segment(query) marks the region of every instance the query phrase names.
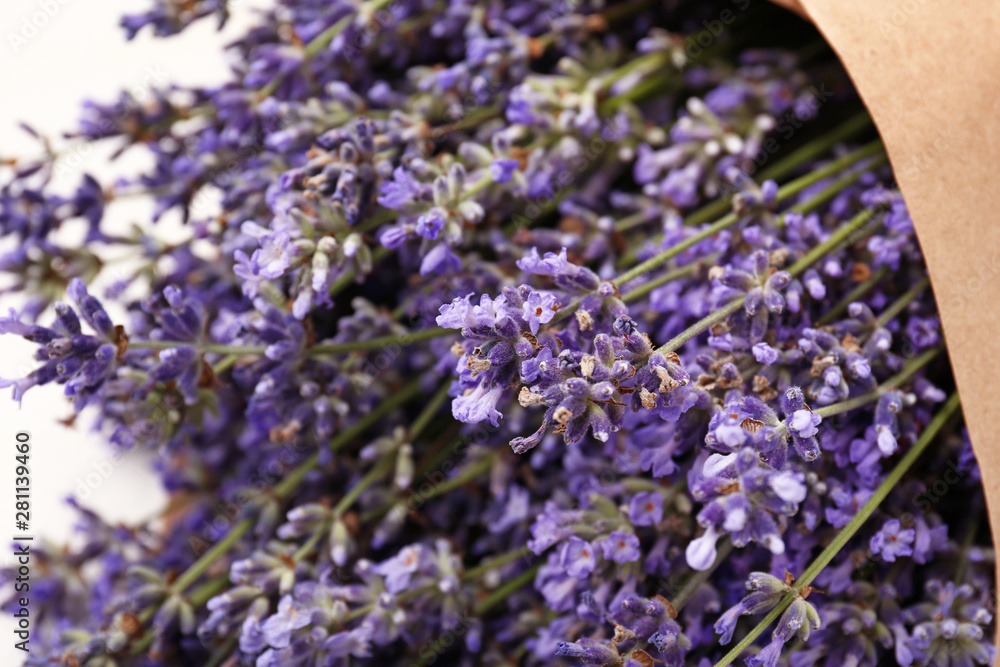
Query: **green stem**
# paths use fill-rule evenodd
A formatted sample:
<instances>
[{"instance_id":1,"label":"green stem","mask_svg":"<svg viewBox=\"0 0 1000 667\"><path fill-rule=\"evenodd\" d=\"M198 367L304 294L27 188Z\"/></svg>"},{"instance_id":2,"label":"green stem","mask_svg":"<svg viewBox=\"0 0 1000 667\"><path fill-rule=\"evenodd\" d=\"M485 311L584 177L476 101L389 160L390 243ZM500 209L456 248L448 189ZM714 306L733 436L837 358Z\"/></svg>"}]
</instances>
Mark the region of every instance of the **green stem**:
<instances>
[{"instance_id":1,"label":"green stem","mask_svg":"<svg viewBox=\"0 0 1000 667\"><path fill-rule=\"evenodd\" d=\"M493 179L491 175L487 174L474 183L464 191L462 193L459 198L460 201L465 201L470 199L493 183Z\"/></svg>"},{"instance_id":2,"label":"green stem","mask_svg":"<svg viewBox=\"0 0 1000 667\"><path fill-rule=\"evenodd\" d=\"M821 326L829 324L833 322L845 312L846 312L850 304L857 301L885 279L888 274L888 267L881 267L867 280L861 283L845 296L839 302L816 321L816 326Z\"/></svg>"},{"instance_id":3,"label":"green stem","mask_svg":"<svg viewBox=\"0 0 1000 667\"><path fill-rule=\"evenodd\" d=\"M735 224L739 220L735 214L729 214L695 234L672 246L668 249L648 259L616 277L614 281L619 285L623 285L647 272L653 270L702 241Z\"/></svg>"},{"instance_id":4,"label":"green stem","mask_svg":"<svg viewBox=\"0 0 1000 667\"><path fill-rule=\"evenodd\" d=\"M472 579L477 578L489 571L503 566L524 557L528 557L532 554L531 550L526 547L522 547L482 563L466 571L463 575L463 579Z\"/></svg>"},{"instance_id":5,"label":"green stem","mask_svg":"<svg viewBox=\"0 0 1000 667\"><path fill-rule=\"evenodd\" d=\"M609 24L613 24L631 16L646 8L657 4L652 0L637 0L633 2L622 2L611 5L601 14Z\"/></svg>"},{"instance_id":6,"label":"green stem","mask_svg":"<svg viewBox=\"0 0 1000 667\"><path fill-rule=\"evenodd\" d=\"M245 534L250 530L253 524L250 520L246 519L237 524L225 537L214 545L207 551L193 564L189 567L173 582L171 587L174 592L181 593L196 581Z\"/></svg>"},{"instance_id":7,"label":"green stem","mask_svg":"<svg viewBox=\"0 0 1000 667\"><path fill-rule=\"evenodd\" d=\"M823 258L833 248L856 234L871 221L880 210L876 208L869 208L860 212L845 225L837 230L823 243L815 247L789 268L788 272L794 277L798 276L813 264Z\"/></svg>"},{"instance_id":8,"label":"green stem","mask_svg":"<svg viewBox=\"0 0 1000 667\"><path fill-rule=\"evenodd\" d=\"M665 354L676 351L687 342L738 311L744 306L744 297L736 299L692 325L660 347L656 351Z\"/></svg>"},{"instance_id":9,"label":"green stem","mask_svg":"<svg viewBox=\"0 0 1000 667\"><path fill-rule=\"evenodd\" d=\"M326 534L326 527L320 529L316 529L308 540L293 554L292 559L297 562L306 557Z\"/></svg>"},{"instance_id":10,"label":"green stem","mask_svg":"<svg viewBox=\"0 0 1000 667\"><path fill-rule=\"evenodd\" d=\"M305 46L304 51L306 58L310 59L331 43L333 39L346 29L353 21L356 17L356 14L348 14L329 27L314 38Z\"/></svg>"},{"instance_id":11,"label":"green stem","mask_svg":"<svg viewBox=\"0 0 1000 667\"><path fill-rule=\"evenodd\" d=\"M649 217L644 211L639 211L616 221L614 226L616 232L624 232L657 219L657 216Z\"/></svg>"},{"instance_id":12,"label":"green stem","mask_svg":"<svg viewBox=\"0 0 1000 667\"><path fill-rule=\"evenodd\" d=\"M640 72L644 70L650 72L662 69L667 63L667 56L662 52L654 52L632 59L603 76L599 78L600 84L600 89L604 90L619 80L635 72Z\"/></svg>"},{"instance_id":13,"label":"green stem","mask_svg":"<svg viewBox=\"0 0 1000 667\"><path fill-rule=\"evenodd\" d=\"M438 327L434 327L417 331L378 337L365 340L314 345L307 350L309 356L320 355L330 355L361 351L369 351L392 347L403 346L444 336L455 332L451 330ZM230 355L236 358L245 355L264 355L268 346L254 345L243 346L208 343L191 343L183 341L136 341L129 343L129 348L161 350L184 346L192 347L202 352ZM228 367L234 362L227 362L224 367Z\"/></svg>"},{"instance_id":14,"label":"green stem","mask_svg":"<svg viewBox=\"0 0 1000 667\"><path fill-rule=\"evenodd\" d=\"M345 16L315 37L303 47L304 60L312 60L321 50L325 48L357 18L358 12ZM263 100L271 96L284 79L283 75L277 76L257 93L258 100ZM369 11L374 12L390 4L392 0L373 0L365 5Z\"/></svg>"},{"instance_id":15,"label":"green stem","mask_svg":"<svg viewBox=\"0 0 1000 667\"><path fill-rule=\"evenodd\" d=\"M876 320L879 327L884 327L893 319L898 315L930 285L930 281L929 277L925 277L912 287L891 305L882 312Z\"/></svg>"},{"instance_id":16,"label":"green stem","mask_svg":"<svg viewBox=\"0 0 1000 667\"><path fill-rule=\"evenodd\" d=\"M506 599L513 593L520 589L532 581L541 567L542 563L538 563L516 577L507 582L498 588L482 601L475 605L474 612L477 616L481 616L495 606Z\"/></svg>"},{"instance_id":17,"label":"green stem","mask_svg":"<svg viewBox=\"0 0 1000 667\"><path fill-rule=\"evenodd\" d=\"M216 577L196 588L187 596L187 600L195 607L197 608L204 604L211 598L224 590L229 584L229 578L227 573Z\"/></svg>"},{"instance_id":18,"label":"green stem","mask_svg":"<svg viewBox=\"0 0 1000 667\"><path fill-rule=\"evenodd\" d=\"M235 634L229 638L211 654L209 660L205 663L205 667L220 667L226 661L231 658L238 644L239 634Z\"/></svg>"},{"instance_id":19,"label":"green stem","mask_svg":"<svg viewBox=\"0 0 1000 667\"><path fill-rule=\"evenodd\" d=\"M409 429L408 437L412 440L417 438L429 424L447 398L451 384L449 381L445 381L422 411L412 423Z\"/></svg>"},{"instance_id":20,"label":"green stem","mask_svg":"<svg viewBox=\"0 0 1000 667\"><path fill-rule=\"evenodd\" d=\"M958 410L960 403L958 395L953 394L923 432L913 447L908 451L852 519L835 537L792 586L790 591L732 650L716 663L715 667L725 667L733 663L785 610L849 542L934 439L943 426Z\"/></svg>"},{"instance_id":21,"label":"green stem","mask_svg":"<svg viewBox=\"0 0 1000 667\"><path fill-rule=\"evenodd\" d=\"M426 494L421 494L421 500L427 500L444 494L467 483L488 471L494 462L495 455L491 454L472 464L456 476L448 479L435 487Z\"/></svg>"},{"instance_id":22,"label":"green stem","mask_svg":"<svg viewBox=\"0 0 1000 667\"><path fill-rule=\"evenodd\" d=\"M192 347L202 352L226 355L234 355L238 357L244 355L262 355L266 350L266 346L246 346L209 343L195 343L180 341L148 340L150 341L131 341L127 344L129 349L143 349L160 350L181 347Z\"/></svg>"},{"instance_id":23,"label":"green stem","mask_svg":"<svg viewBox=\"0 0 1000 667\"><path fill-rule=\"evenodd\" d=\"M213 372L218 375L229 369L231 367L240 359L241 355L239 354L229 354L216 364L212 366Z\"/></svg>"},{"instance_id":24,"label":"green stem","mask_svg":"<svg viewBox=\"0 0 1000 667\"><path fill-rule=\"evenodd\" d=\"M692 262L686 265L667 272L658 277L647 282L627 292L621 296L621 300L626 303L639 299L655 289L672 281L696 272L702 266L706 263L712 261L709 257L700 261Z\"/></svg>"},{"instance_id":25,"label":"green stem","mask_svg":"<svg viewBox=\"0 0 1000 667\"><path fill-rule=\"evenodd\" d=\"M598 108L600 115L605 116L614 112L623 104L627 102L635 102L647 99L654 93L663 92L675 92L681 88L682 82L677 73L672 72L664 75L654 76L642 80L626 92L609 98L600 104Z\"/></svg>"},{"instance_id":26,"label":"green stem","mask_svg":"<svg viewBox=\"0 0 1000 667\"><path fill-rule=\"evenodd\" d=\"M360 234L364 234L368 232L373 231L382 225L395 220L399 215L398 211L391 209L382 209L363 222L354 227L349 228L348 232L356 232Z\"/></svg>"},{"instance_id":27,"label":"green stem","mask_svg":"<svg viewBox=\"0 0 1000 667\"><path fill-rule=\"evenodd\" d=\"M376 350L389 347L403 346L444 336L455 332L451 330L438 327L434 327L426 329L395 335L384 336L366 340L354 341L343 343L323 344L315 345L309 348L309 355L326 354L338 354L347 352Z\"/></svg>"},{"instance_id":28,"label":"green stem","mask_svg":"<svg viewBox=\"0 0 1000 667\"><path fill-rule=\"evenodd\" d=\"M432 140L440 140L441 137L452 132L466 130L476 127L485 121L503 115L503 108L499 105L493 105L488 107L482 107L472 112L460 119L434 129L431 133Z\"/></svg>"},{"instance_id":29,"label":"green stem","mask_svg":"<svg viewBox=\"0 0 1000 667\"><path fill-rule=\"evenodd\" d=\"M786 157L758 174L759 181L776 180L785 177L799 166L813 161L826 153L837 144L871 127L873 122L867 111L862 111L824 135L815 139L791 153Z\"/></svg>"},{"instance_id":30,"label":"green stem","mask_svg":"<svg viewBox=\"0 0 1000 667\"><path fill-rule=\"evenodd\" d=\"M312 39L306 46L304 50L307 58L311 58L328 45L355 20L361 11L353 14L349 14L338 21L332 26ZM363 8L371 14L391 4L392 0L373 0L363 3Z\"/></svg>"},{"instance_id":31,"label":"green stem","mask_svg":"<svg viewBox=\"0 0 1000 667\"><path fill-rule=\"evenodd\" d=\"M776 220L777 227L785 227L787 213L792 212L803 214L815 211L821 206L840 194L844 189L858 181L864 174L866 170L855 170L835 181L807 200L791 207ZM888 157L884 154L875 157L866 165L866 169L872 169L886 162Z\"/></svg>"},{"instance_id":32,"label":"green stem","mask_svg":"<svg viewBox=\"0 0 1000 667\"><path fill-rule=\"evenodd\" d=\"M867 158L874 157L880 158L884 162L886 158L884 147L881 140L877 139L860 148L830 162L816 170L811 172L780 187L777 194L777 200L781 201L798 194L825 179ZM866 165L864 169L870 169L872 165Z\"/></svg>"},{"instance_id":33,"label":"green stem","mask_svg":"<svg viewBox=\"0 0 1000 667\"><path fill-rule=\"evenodd\" d=\"M871 119L867 112L862 112L836 128L790 154L756 176L756 180L761 183L767 180L778 180L787 176L803 165L813 161L841 142L862 130L871 126ZM713 219L725 213L730 204L731 197L724 197L716 200L686 217L685 225L698 225Z\"/></svg>"},{"instance_id":34,"label":"green stem","mask_svg":"<svg viewBox=\"0 0 1000 667\"><path fill-rule=\"evenodd\" d=\"M395 462L392 456L386 455L360 480L352 486L348 492L344 495L333 509L333 514L338 517L342 516L346 511L363 492L375 482L387 474Z\"/></svg>"}]
</instances>

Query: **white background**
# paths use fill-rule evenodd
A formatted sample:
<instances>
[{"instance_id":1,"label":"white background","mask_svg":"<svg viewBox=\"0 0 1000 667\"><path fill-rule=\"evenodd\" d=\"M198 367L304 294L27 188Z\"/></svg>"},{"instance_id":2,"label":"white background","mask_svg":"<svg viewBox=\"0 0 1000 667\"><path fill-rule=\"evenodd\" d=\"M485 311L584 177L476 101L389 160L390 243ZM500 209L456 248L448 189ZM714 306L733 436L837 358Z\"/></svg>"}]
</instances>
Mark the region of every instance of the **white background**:
<instances>
[{"instance_id":1,"label":"white background","mask_svg":"<svg viewBox=\"0 0 1000 667\"><path fill-rule=\"evenodd\" d=\"M76 127L81 100L88 98L107 104L126 88L141 100L148 87L176 83L191 85L220 83L228 76L227 58L222 49L258 18L253 8L264 5L264 0L231 0L232 18L222 33L216 33L214 16L207 18L178 36L154 40L147 31L128 43L117 23L121 14L140 12L153 5L153 0L2 0L0 14L0 159L38 155L38 144L16 126L22 120L53 139ZM75 517L63 499L72 494L110 521L131 524L143 521L164 504L166 498L150 469L152 460L147 453L132 453L117 461L103 434L91 431L94 416L84 412L70 429L57 422L72 415L72 408L58 385L29 390L20 409L4 389L0 401L0 567L11 564L10 538L14 535L14 435L22 429L31 433L31 535L62 545L71 539ZM85 170L108 184L118 175L133 175L146 163L137 152L109 165L106 150L68 147L68 163L73 166L61 172L55 185L72 189ZM23 378L35 365L31 357L34 346L9 335L0 337L0 378ZM144 201L121 201L107 209L111 229L137 222L148 224L151 207ZM0 665L20 665L25 655L14 648L13 621L5 612L0 618ZM158 230L165 238L186 233L175 220L166 222ZM18 296L0 296L0 310L4 314L22 302ZM122 321L120 312L112 312L113 320ZM49 312L41 318L47 324Z\"/></svg>"}]
</instances>

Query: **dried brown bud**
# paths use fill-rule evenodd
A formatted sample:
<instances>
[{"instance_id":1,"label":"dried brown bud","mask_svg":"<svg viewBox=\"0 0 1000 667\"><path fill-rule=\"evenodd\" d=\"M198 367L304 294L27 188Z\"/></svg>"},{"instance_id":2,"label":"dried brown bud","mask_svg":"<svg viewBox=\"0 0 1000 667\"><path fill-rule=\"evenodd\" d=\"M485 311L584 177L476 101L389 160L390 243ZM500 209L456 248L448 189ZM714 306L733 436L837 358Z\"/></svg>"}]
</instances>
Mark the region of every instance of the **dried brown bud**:
<instances>
[{"instance_id":1,"label":"dried brown bud","mask_svg":"<svg viewBox=\"0 0 1000 667\"><path fill-rule=\"evenodd\" d=\"M645 388L640 388L640 398L642 406L647 409L651 409L655 407L658 394L649 391Z\"/></svg>"},{"instance_id":2,"label":"dried brown bud","mask_svg":"<svg viewBox=\"0 0 1000 667\"><path fill-rule=\"evenodd\" d=\"M841 342L842 347L844 347L845 351L849 353L854 352L860 352L861 348L856 337L849 333L846 333Z\"/></svg>"},{"instance_id":3,"label":"dried brown bud","mask_svg":"<svg viewBox=\"0 0 1000 667\"><path fill-rule=\"evenodd\" d=\"M130 613L126 612L121 615L121 629L128 637L136 637L142 633L142 624L136 616Z\"/></svg>"},{"instance_id":4,"label":"dried brown bud","mask_svg":"<svg viewBox=\"0 0 1000 667\"><path fill-rule=\"evenodd\" d=\"M544 399L542 395L530 391L527 386L521 388L518 397L519 404L523 407L527 407L537 405L544 405Z\"/></svg>"},{"instance_id":5,"label":"dried brown bud","mask_svg":"<svg viewBox=\"0 0 1000 667\"><path fill-rule=\"evenodd\" d=\"M762 401L769 401L777 397L778 393L771 385L769 380L765 377L757 374L753 379L753 384L752 389Z\"/></svg>"},{"instance_id":6,"label":"dried brown bud","mask_svg":"<svg viewBox=\"0 0 1000 667\"><path fill-rule=\"evenodd\" d=\"M491 367L491 362L488 360L480 357L470 356L467 360L467 368L475 375L476 375L487 370Z\"/></svg>"},{"instance_id":7,"label":"dried brown bud","mask_svg":"<svg viewBox=\"0 0 1000 667\"><path fill-rule=\"evenodd\" d=\"M573 413L568 409L564 407L560 407L555 410L553 415L553 419L560 424L564 426L568 423L569 420L573 418Z\"/></svg>"},{"instance_id":8,"label":"dried brown bud","mask_svg":"<svg viewBox=\"0 0 1000 667\"><path fill-rule=\"evenodd\" d=\"M868 280L872 277L872 270L866 263L860 262L856 262L850 268L849 273L851 280L858 283L864 282Z\"/></svg>"}]
</instances>

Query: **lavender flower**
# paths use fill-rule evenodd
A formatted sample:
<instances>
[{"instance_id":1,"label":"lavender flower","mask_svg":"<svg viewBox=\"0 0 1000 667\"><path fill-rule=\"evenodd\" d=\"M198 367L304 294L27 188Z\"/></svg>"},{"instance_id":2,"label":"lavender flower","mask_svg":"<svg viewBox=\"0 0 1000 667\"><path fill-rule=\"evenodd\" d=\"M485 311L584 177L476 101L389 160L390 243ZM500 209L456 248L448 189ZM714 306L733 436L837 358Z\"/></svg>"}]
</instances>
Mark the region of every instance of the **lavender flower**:
<instances>
[{"instance_id":1,"label":"lavender flower","mask_svg":"<svg viewBox=\"0 0 1000 667\"><path fill-rule=\"evenodd\" d=\"M35 347L21 379L0 380L20 402L36 385L63 384L78 426L84 415L118 450L144 446L172 503L161 519L126 527L109 523L75 501L80 528L67 546L33 545L31 664L473 665L569 663L634 667L725 664L731 640L781 604L770 638L744 652L747 665L984 665L991 662L993 564L979 471L959 422L934 418L956 411L938 317L909 214L878 145L855 146L867 120L840 118L857 100L829 54L740 47L774 29L769 14L750 13L717 35L722 4L514 0L444 3L277 0L231 46L231 75L209 87L174 86L85 104L70 137L147 155L147 166L105 183L86 175L65 186L62 144L26 126L39 155L0 163L1 293L20 301L0 327ZM127 34L175 35L205 17L228 18L226 2L155 0L121 22ZM153 214L127 233L110 230L106 211L124 196L148 198ZM186 223L167 243L156 224L170 213ZM135 272L109 274L109 259L127 256ZM717 39L710 58L700 55L703 27Z\"/></svg>"}]
</instances>

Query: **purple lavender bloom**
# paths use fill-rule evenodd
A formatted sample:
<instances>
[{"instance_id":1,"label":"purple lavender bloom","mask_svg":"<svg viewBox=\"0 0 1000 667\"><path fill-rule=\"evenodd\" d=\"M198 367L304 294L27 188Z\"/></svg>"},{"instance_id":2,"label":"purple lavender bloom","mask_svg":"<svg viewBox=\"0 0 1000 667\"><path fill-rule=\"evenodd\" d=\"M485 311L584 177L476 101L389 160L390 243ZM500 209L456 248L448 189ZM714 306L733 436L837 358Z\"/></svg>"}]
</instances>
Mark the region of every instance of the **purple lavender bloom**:
<instances>
[{"instance_id":1,"label":"purple lavender bloom","mask_svg":"<svg viewBox=\"0 0 1000 667\"><path fill-rule=\"evenodd\" d=\"M642 492L633 496L629 504L629 508L628 512L629 518L633 525L638 526L653 526L657 524L662 520L663 512L663 498L661 494L657 492Z\"/></svg>"},{"instance_id":2,"label":"purple lavender bloom","mask_svg":"<svg viewBox=\"0 0 1000 667\"><path fill-rule=\"evenodd\" d=\"M915 530L911 528L903 529L898 519L890 519L883 526L870 540L870 546L873 553L880 556L884 561L893 562L900 557L913 555L913 544L915 536Z\"/></svg>"},{"instance_id":3,"label":"purple lavender bloom","mask_svg":"<svg viewBox=\"0 0 1000 667\"><path fill-rule=\"evenodd\" d=\"M639 549L640 544L638 538L633 534L614 531L608 537L600 543L605 558L620 563L626 563L636 561L641 557L641 553Z\"/></svg>"},{"instance_id":4,"label":"purple lavender bloom","mask_svg":"<svg viewBox=\"0 0 1000 667\"><path fill-rule=\"evenodd\" d=\"M311 615L307 610L299 606L292 595L286 595L279 601L277 613L269 617L261 626L261 631L263 638L269 646L276 648L286 648L291 643L292 633L311 624Z\"/></svg>"},{"instance_id":5,"label":"purple lavender bloom","mask_svg":"<svg viewBox=\"0 0 1000 667\"><path fill-rule=\"evenodd\" d=\"M540 325L550 322L555 315L558 308L557 298L554 294L546 293L541 293L536 291L531 293L525 301L522 308L523 312L523 318L528 324L532 334L537 334Z\"/></svg>"},{"instance_id":6,"label":"purple lavender bloom","mask_svg":"<svg viewBox=\"0 0 1000 667\"><path fill-rule=\"evenodd\" d=\"M503 416L496 408L502 394L503 389L500 385L489 388L483 383L454 399L452 411L455 418L466 423L477 423L488 420L493 426L499 426L499 419Z\"/></svg>"},{"instance_id":7,"label":"purple lavender bloom","mask_svg":"<svg viewBox=\"0 0 1000 667\"><path fill-rule=\"evenodd\" d=\"M438 234L444 226L447 220L447 212L437 207L431 209L418 218L415 230L417 234L428 240L434 240L438 238Z\"/></svg>"},{"instance_id":8,"label":"purple lavender bloom","mask_svg":"<svg viewBox=\"0 0 1000 667\"><path fill-rule=\"evenodd\" d=\"M371 629L365 626L354 629L339 632L332 635L324 641L323 646L328 660L347 657L371 657Z\"/></svg>"},{"instance_id":9,"label":"purple lavender bloom","mask_svg":"<svg viewBox=\"0 0 1000 667\"><path fill-rule=\"evenodd\" d=\"M530 254L526 255L516 263L526 273L551 277L559 288L572 292L579 293L592 291L597 289L600 283L598 276L588 269L568 261L567 250L564 246L558 254L551 252L547 252L540 258L537 248L532 248Z\"/></svg>"},{"instance_id":10,"label":"purple lavender bloom","mask_svg":"<svg viewBox=\"0 0 1000 667\"><path fill-rule=\"evenodd\" d=\"M67 292L77 305L79 309L79 315L97 334L108 340L113 340L115 335L114 328L110 318L98 300L89 294L83 281L79 279L73 279L70 283Z\"/></svg>"},{"instance_id":11,"label":"purple lavender bloom","mask_svg":"<svg viewBox=\"0 0 1000 667\"><path fill-rule=\"evenodd\" d=\"M975 521L986 508L969 440L951 420L887 498L886 509L910 511L848 544L816 578L824 593L792 583L884 482L889 457L911 448L949 399L947 360L921 355L943 341L931 291L910 291L926 274L912 221L887 164L859 158L846 127L825 135L843 109L825 99L851 90L841 71L805 63L793 52L737 46L701 59L696 31L719 24L692 2L372 2L276 0L231 44L231 74L207 87L169 85L86 105L73 136L146 155L145 166L106 183L87 175L63 189L61 148L27 126L37 157L0 159L1 294L24 304L0 328L32 343L26 378L0 381L20 398L33 386L57 383L121 449L147 443L171 507L156 523L121 527L72 502L81 527L68 546L33 550L31 664L253 663L260 667L366 664L494 664L511 655L531 665L560 661L630 667L711 667L745 625L789 599L770 636L745 656L752 666L926 665L943 656L964 667L992 661L993 547ZM129 33L175 34L206 16L227 17L225 0L152 0L144 12L122 20ZM124 233L111 233L104 216L110 202L135 195L152 200L151 215ZM824 155L798 151L779 183L758 177L799 130ZM859 242L838 243L844 223L871 211ZM180 236L149 228L176 210L187 232ZM814 177L831 160L845 160L838 174ZM112 285L99 300L83 283ZM956 571L962 582L930 580ZM941 470L952 492L938 494Z\"/></svg>"},{"instance_id":12,"label":"purple lavender bloom","mask_svg":"<svg viewBox=\"0 0 1000 667\"><path fill-rule=\"evenodd\" d=\"M780 358L780 353L766 343L761 342L754 345L752 349L754 358L759 362L769 366L777 363Z\"/></svg>"},{"instance_id":13,"label":"purple lavender bloom","mask_svg":"<svg viewBox=\"0 0 1000 667\"><path fill-rule=\"evenodd\" d=\"M508 183L511 179L515 171L519 169L520 163L516 160L507 158L496 160L490 164L490 172L494 181L498 183Z\"/></svg>"},{"instance_id":14,"label":"purple lavender bloom","mask_svg":"<svg viewBox=\"0 0 1000 667\"><path fill-rule=\"evenodd\" d=\"M177 34L204 17L215 15L219 28L224 27L229 15L225 5L217 0L199 0L188 3L177 2L177 0L156 0L154 8L142 14L132 14L123 16L120 23L130 41L137 33L147 26L159 37Z\"/></svg>"},{"instance_id":15,"label":"purple lavender bloom","mask_svg":"<svg viewBox=\"0 0 1000 667\"><path fill-rule=\"evenodd\" d=\"M391 593L399 593L408 588L411 578L423 567L427 566L427 560L430 556L429 552L420 545L412 545L404 548L394 557L376 566L373 570L384 577L387 590Z\"/></svg>"},{"instance_id":16,"label":"purple lavender bloom","mask_svg":"<svg viewBox=\"0 0 1000 667\"><path fill-rule=\"evenodd\" d=\"M895 452L897 445L897 439L900 433L897 415L902 408L903 398L898 392L888 392L879 398L876 408L874 422L878 446L884 456L888 456Z\"/></svg>"},{"instance_id":17,"label":"purple lavender bloom","mask_svg":"<svg viewBox=\"0 0 1000 667\"><path fill-rule=\"evenodd\" d=\"M698 571L703 571L708 570L717 559L717 544L720 534L714 530L712 526L708 526L703 535L691 541L688 545L685 552L686 560L689 566Z\"/></svg>"},{"instance_id":18,"label":"purple lavender bloom","mask_svg":"<svg viewBox=\"0 0 1000 667\"><path fill-rule=\"evenodd\" d=\"M593 572L596 566L596 553L593 545L573 535L562 545L560 553L560 563L565 569L567 574L578 579L585 579Z\"/></svg>"},{"instance_id":19,"label":"purple lavender bloom","mask_svg":"<svg viewBox=\"0 0 1000 667\"><path fill-rule=\"evenodd\" d=\"M767 328L771 314L778 315L784 310L786 302L782 292L791 282L791 276L785 271L770 271L768 253L759 250L748 259L749 270L727 265L718 280L726 289L719 298L728 301L739 295L744 296L744 309L747 320L747 335L753 343L762 339Z\"/></svg>"},{"instance_id":20,"label":"purple lavender bloom","mask_svg":"<svg viewBox=\"0 0 1000 667\"><path fill-rule=\"evenodd\" d=\"M110 318L98 300L90 295L81 279L73 279L67 291L77 304L78 312L64 304L56 303L56 321L52 328L24 324L13 310L8 317L0 318L0 334L14 334L40 345L34 356L43 364L23 378L16 380L0 379L0 387L13 387L14 400L20 402L26 391L33 387L54 382L65 385L65 394L74 398L74 404L77 410L94 401L99 400L101 388L113 376L119 361L119 349L125 340L112 323ZM83 334L80 319L89 325L98 335Z\"/></svg>"},{"instance_id":21,"label":"purple lavender bloom","mask_svg":"<svg viewBox=\"0 0 1000 667\"><path fill-rule=\"evenodd\" d=\"M261 248L255 252L251 260L257 268L259 273L263 278L270 279L280 278L291 265L291 258L294 253L291 236L286 232L266 233L259 237Z\"/></svg>"},{"instance_id":22,"label":"purple lavender bloom","mask_svg":"<svg viewBox=\"0 0 1000 667\"><path fill-rule=\"evenodd\" d=\"M780 658L784 642L779 639L773 639L768 645L757 654L746 659L745 663L749 667L778 667L778 662Z\"/></svg>"},{"instance_id":23,"label":"purple lavender bloom","mask_svg":"<svg viewBox=\"0 0 1000 667\"><path fill-rule=\"evenodd\" d=\"M255 298L258 296L261 284L267 279L261 274L259 266L253 258L247 256L242 250L236 250L234 254L235 263L234 266L234 273L242 282L242 288L245 294L250 298Z\"/></svg>"},{"instance_id":24,"label":"purple lavender bloom","mask_svg":"<svg viewBox=\"0 0 1000 667\"><path fill-rule=\"evenodd\" d=\"M395 168L392 180L387 180L382 183L379 203L388 208L398 210L408 204L428 198L431 194L430 186L422 183L414 176L412 172L400 166Z\"/></svg>"},{"instance_id":25,"label":"purple lavender bloom","mask_svg":"<svg viewBox=\"0 0 1000 667\"><path fill-rule=\"evenodd\" d=\"M197 391L203 368L201 356L194 348L185 345L160 351L160 362L149 371L149 381L163 383L175 381L188 405L193 405L198 401Z\"/></svg>"},{"instance_id":26,"label":"purple lavender bloom","mask_svg":"<svg viewBox=\"0 0 1000 667\"><path fill-rule=\"evenodd\" d=\"M557 648L555 656L572 657L579 658L585 665L600 665L619 664L621 660L618 650L610 643L591 640L585 638L573 643L560 643Z\"/></svg>"},{"instance_id":27,"label":"purple lavender bloom","mask_svg":"<svg viewBox=\"0 0 1000 667\"><path fill-rule=\"evenodd\" d=\"M788 420L788 430L805 439L815 436L818 432L818 426L822 421L822 417L808 410L796 410Z\"/></svg>"},{"instance_id":28,"label":"purple lavender bloom","mask_svg":"<svg viewBox=\"0 0 1000 667\"><path fill-rule=\"evenodd\" d=\"M831 497L836 506L826 508L825 513L826 520L835 528L841 528L849 523L856 515L859 509L870 499L872 492L867 490L861 490L851 493L844 489L838 488L831 493Z\"/></svg>"}]
</instances>

